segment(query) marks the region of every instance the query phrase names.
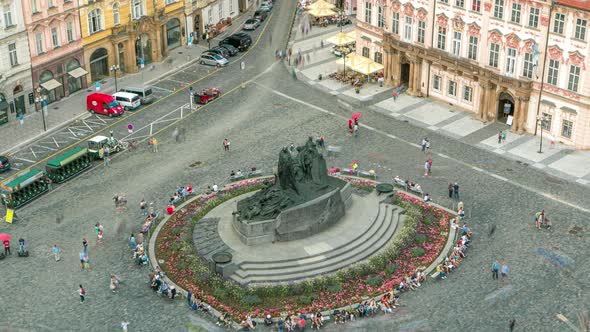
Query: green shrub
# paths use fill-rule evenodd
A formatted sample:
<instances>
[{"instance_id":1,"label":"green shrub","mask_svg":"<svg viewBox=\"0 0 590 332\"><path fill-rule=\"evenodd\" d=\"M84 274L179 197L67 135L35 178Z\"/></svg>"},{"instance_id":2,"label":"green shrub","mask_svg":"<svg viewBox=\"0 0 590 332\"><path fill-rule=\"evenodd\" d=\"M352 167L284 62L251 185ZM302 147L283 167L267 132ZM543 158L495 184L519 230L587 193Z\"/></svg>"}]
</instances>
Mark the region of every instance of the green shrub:
<instances>
[{"instance_id":1,"label":"green shrub","mask_svg":"<svg viewBox=\"0 0 590 332\"><path fill-rule=\"evenodd\" d=\"M288 286L290 295L302 295L305 291L305 290L304 286L300 283L294 283Z\"/></svg>"},{"instance_id":2,"label":"green shrub","mask_svg":"<svg viewBox=\"0 0 590 332\"><path fill-rule=\"evenodd\" d=\"M212 293L212 295L216 298L221 301L225 301L228 297L228 291L224 288L215 288Z\"/></svg>"},{"instance_id":3,"label":"green shrub","mask_svg":"<svg viewBox=\"0 0 590 332\"><path fill-rule=\"evenodd\" d=\"M417 234L414 242L419 245L423 244L426 241L427 237L425 234Z\"/></svg>"},{"instance_id":4,"label":"green shrub","mask_svg":"<svg viewBox=\"0 0 590 332\"><path fill-rule=\"evenodd\" d=\"M248 294L250 295L246 295L243 299L243 303L250 306L254 306L259 304L263 302L262 301L261 299L258 295L252 294Z\"/></svg>"},{"instance_id":5,"label":"green shrub","mask_svg":"<svg viewBox=\"0 0 590 332\"><path fill-rule=\"evenodd\" d=\"M313 295L302 295L297 297L297 303L301 305L308 305L312 303L316 298L317 300L317 296Z\"/></svg>"},{"instance_id":6,"label":"green shrub","mask_svg":"<svg viewBox=\"0 0 590 332\"><path fill-rule=\"evenodd\" d=\"M416 247L411 249L411 253L412 257L419 257L424 255L425 254L425 250L421 247Z\"/></svg>"},{"instance_id":7,"label":"green shrub","mask_svg":"<svg viewBox=\"0 0 590 332\"><path fill-rule=\"evenodd\" d=\"M327 287L328 292L333 293L338 293L342 291L343 289L343 285L340 283L336 283L338 284L332 284Z\"/></svg>"},{"instance_id":8,"label":"green shrub","mask_svg":"<svg viewBox=\"0 0 590 332\"><path fill-rule=\"evenodd\" d=\"M396 272L397 268L397 265L395 263L391 263L386 266L385 270L388 275L392 275Z\"/></svg>"},{"instance_id":9,"label":"green shrub","mask_svg":"<svg viewBox=\"0 0 590 332\"><path fill-rule=\"evenodd\" d=\"M186 261L182 260L183 261L179 261L176 265L176 267L179 271L183 271L187 269L189 265L188 264Z\"/></svg>"},{"instance_id":10,"label":"green shrub","mask_svg":"<svg viewBox=\"0 0 590 332\"><path fill-rule=\"evenodd\" d=\"M382 282L383 284L383 279L382 277L378 275L373 275L375 276L369 276L371 277L367 278L367 284L371 286L372 287L376 287L381 286Z\"/></svg>"},{"instance_id":11,"label":"green shrub","mask_svg":"<svg viewBox=\"0 0 590 332\"><path fill-rule=\"evenodd\" d=\"M378 273L384 270L386 263L386 256L383 254L377 254L379 255L375 255L369 259L369 265L371 269L370 273Z\"/></svg>"}]
</instances>

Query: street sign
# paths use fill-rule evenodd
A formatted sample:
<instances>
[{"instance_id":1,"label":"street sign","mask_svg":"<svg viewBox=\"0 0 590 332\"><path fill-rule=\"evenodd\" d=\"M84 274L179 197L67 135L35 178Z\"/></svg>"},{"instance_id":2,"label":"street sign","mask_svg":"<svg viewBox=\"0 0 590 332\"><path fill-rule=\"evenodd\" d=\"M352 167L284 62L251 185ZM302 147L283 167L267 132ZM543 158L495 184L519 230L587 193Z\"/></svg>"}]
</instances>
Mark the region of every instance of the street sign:
<instances>
[{"instance_id":1,"label":"street sign","mask_svg":"<svg viewBox=\"0 0 590 332\"><path fill-rule=\"evenodd\" d=\"M127 126L129 134L132 134L133 132L134 126L131 124L130 124Z\"/></svg>"}]
</instances>

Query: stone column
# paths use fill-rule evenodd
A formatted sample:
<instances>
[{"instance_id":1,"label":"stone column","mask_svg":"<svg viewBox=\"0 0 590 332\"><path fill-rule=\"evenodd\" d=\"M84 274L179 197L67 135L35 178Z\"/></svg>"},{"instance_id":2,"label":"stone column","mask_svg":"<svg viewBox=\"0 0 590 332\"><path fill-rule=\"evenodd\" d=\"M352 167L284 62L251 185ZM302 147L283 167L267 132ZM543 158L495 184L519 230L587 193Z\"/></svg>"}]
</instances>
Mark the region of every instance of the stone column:
<instances>
[{"instance_id":1,"label":"stone column","mask_svg":"<svg viewBox=\"0 0 590 332\"><path fill-rule=\"evenodd\" d=\"M415 64L413 60L411 60L410 63L409 77L408 86L408 92L410 95L414 95L414 72Z\"/></svg>"},{"instance_id":2,"label":"stone column","mask_svg":"<svg viewBox=\"0 0 590 332\"><path fill-rule=\"evenodd\" d=\"M487 122L487 109L488 87L488 82L486 81L481 81L480 84L481 93L480 94L480 105L478 111L477 118L482 121Z\"/></svg>"},{"instance_id":3,"label":"stone column","mask_svg":"<svg viewBox=\"0 0 590 332\"><path fill-rule=\"evenodd\" d=\"M400 82L399 71L400 73L400 59L399 52L393 54L391 66L392 68L391 74L392 72L392 76L391 78L394 86L398 85Z\"/></svg>"},{"instance_id":4,"label":"stone column","mask_svg":"<svg viewBox=\"0 0 590 332\"><path fill-rule=\"evenodd\" d=\"M490 83L489 96L488 96L487 117L487 121L496 121L497 117L497 114L496 101L498 93L497 92L497 86L492 83Z\"/></svg>"},{"instance_id":5,"label":"stone column","mask_svg":"<svg viewBox=\"0 0 590 332\"><path fill-rule=\"evenodd\" d=\"M513 122L511 129L512 132L518 132L520 124L519 125L519 121L521 110L521 96L517 96L515 100Z\"/></svg>"},{"instance_id":6,"label":"stone column","mask_svg":"<svg viewBox=\"0 0 590 332\"><path fill-rule=\"evenodd\" d=\"M518 133L521 134L525 131L526 131L526 124L528 116L529 106L529 97L524 97L523 101L521 103L521 107L519 121Z\"/></svg>"},{"instance_id":7,"label":"stone column","mask_svg":"<svg viewBox=\"0 0 590 332\"><path fill-rule=\"evenodd\" d=\"M423 62L422 59L418 59L416 63L415 85L415 88L416 96L420 97L422 96L421 89L421 67Z\"/></svg>"},{"instance_id":8,"label":"stone column","mask_svg":"<svg viewBox=\"0 0 590 332\"><path fill-rule=\"evenodd\" d=\"M391 85L391 78L390 80L391 72L391 58L390 60L391 55L388 50L384 50L384 81L385 85Z\"/></svg>"}]
</instances>

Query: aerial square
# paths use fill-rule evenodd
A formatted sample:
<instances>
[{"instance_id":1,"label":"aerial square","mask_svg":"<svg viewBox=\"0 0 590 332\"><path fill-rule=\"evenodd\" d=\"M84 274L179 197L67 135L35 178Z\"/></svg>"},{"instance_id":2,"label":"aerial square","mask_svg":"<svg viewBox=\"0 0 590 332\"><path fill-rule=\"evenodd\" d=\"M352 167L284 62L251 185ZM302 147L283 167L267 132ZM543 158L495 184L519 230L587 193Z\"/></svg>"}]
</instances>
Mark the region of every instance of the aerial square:
<instances>
[{"instance_id":1,"label":"aerial square","mask_svg":"<svg viewBox=\"0 0 590 332\"><path fill-rule=\"evenodd\" d=\"M0 273L2 277L0 331L439 331L588 331L590 327L588 241L590 207L590 93L588 30L590 2L581 0L0 0Z\"/></svg>"}]
</instances>

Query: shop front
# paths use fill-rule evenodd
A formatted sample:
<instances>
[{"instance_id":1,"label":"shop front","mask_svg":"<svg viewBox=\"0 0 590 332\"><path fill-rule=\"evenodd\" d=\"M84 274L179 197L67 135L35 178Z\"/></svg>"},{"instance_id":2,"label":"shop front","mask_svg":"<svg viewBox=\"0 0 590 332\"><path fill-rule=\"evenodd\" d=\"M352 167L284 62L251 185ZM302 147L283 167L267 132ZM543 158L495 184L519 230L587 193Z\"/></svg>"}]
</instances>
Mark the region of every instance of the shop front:
<instances>
[{"instance_id":1,"label":"shop front","mask_svg":"<svg viewBox=\"0 0 590 332\"><path fill-rule=\"evenodd\" d=\"M87 73L87 71L83 69L77 59L72 59L67 63L66 67L67 77L68 75L67 82L67 86L68 94L71 94L82 89L83 87L83 81L82 77L84 77Z\"/></svg>"},{"instance_id":2,"label":"shop front","mask_svg":"<svg viewBox=\"0 0 590 332\"><path fill-rule=\"evenodd\" d=\"M171 50L180 46L181 46L181 30L180 21L176 18L171 18L166 24L166 32L167 50Z\"/></svg>"}]
</instances>

